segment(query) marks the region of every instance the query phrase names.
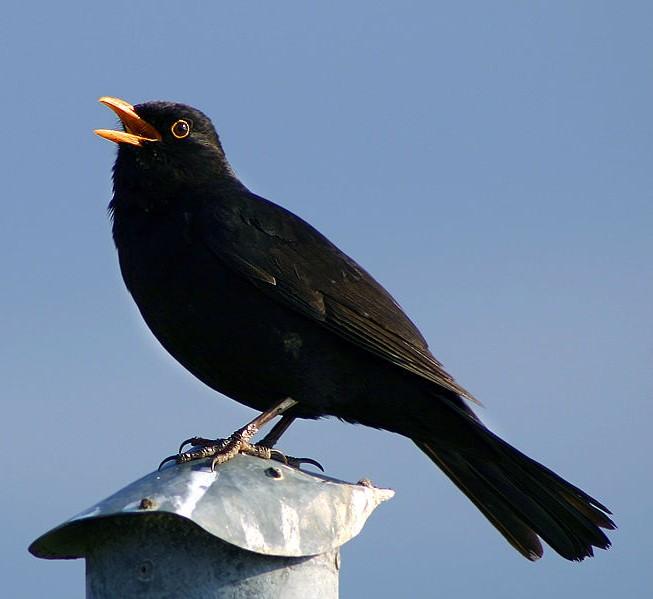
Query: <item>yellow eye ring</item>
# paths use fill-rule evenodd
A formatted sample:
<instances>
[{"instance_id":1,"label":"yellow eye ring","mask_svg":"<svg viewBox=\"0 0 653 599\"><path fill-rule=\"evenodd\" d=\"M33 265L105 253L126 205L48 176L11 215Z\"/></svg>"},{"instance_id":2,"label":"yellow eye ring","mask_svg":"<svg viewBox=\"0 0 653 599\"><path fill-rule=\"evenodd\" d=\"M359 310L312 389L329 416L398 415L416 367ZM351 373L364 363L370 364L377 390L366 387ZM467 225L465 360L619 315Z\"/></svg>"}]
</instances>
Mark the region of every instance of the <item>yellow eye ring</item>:
<instances>
[{"instance_id":1,"label":"yellow eye ring","mask_svg":"<svg viewBox=\"0 0 653 599\"><path fill-rule=\"evenodd\" d=\"M174 137L178 139L183 139L189 136L191 129L191 125L187 120L181 119L175 122L171 127L171 132Z\"/></svg>"}]
</instances>

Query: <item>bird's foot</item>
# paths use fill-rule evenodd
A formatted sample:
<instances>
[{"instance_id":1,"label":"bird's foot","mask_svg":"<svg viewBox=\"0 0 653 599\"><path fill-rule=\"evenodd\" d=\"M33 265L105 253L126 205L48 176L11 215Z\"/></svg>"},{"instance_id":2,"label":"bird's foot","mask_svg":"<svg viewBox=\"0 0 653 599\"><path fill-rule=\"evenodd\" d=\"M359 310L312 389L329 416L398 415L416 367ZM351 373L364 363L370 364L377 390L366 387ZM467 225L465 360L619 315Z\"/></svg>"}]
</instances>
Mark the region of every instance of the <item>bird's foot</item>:
<instances>
[{"instance_id":1,"label":"bird's foot","mask_svg":"<svg viewBox=\"0 0 653 599\"><path fill-rule=\"evenodd\" d=\"M293 398L286 398L259 415L243 427L234 432L230 437L223 439L207 439L200 437L193 437L186 440L182 443L177 454L165 458L159 466L159 471L168 461L173 461L179 464L211 457L211 472L217 466L228 461L240 453L268 459L274 459L290 466L298 468L304 463L313 465L324 471L321 465L316 461L309 458L297 458L290 456L286 456L281 452L272 448L275 443L295 418L284 413L298 403ZM249 442L262 426L278 415L285 415L282 419L263 440L261 444L253 444ZM193 445L189 451L183 452L184 447L189 444Z\"/></svg>"},{"instance_id":2,"label":"bird's foot","mask_svg":"<svg viewBox=\"0 0 653 599\"><path fill-rule=\"evenodd\" d=\"M211 457L211 471L217 466L228 461L240 453L244 453L270 458L269 452L260 452L248 441L259 430L256 426L249 424L233 433L230 437L222 439L207 439L199 437L195 437L185 440L181 445L178 453L164 459L159 466L159 470L166 462L173 461L179 464ZM184 453L183 448L189 443L194 446Z\"/></svg>"},{"instance_id":3,"label":"bird's foot","mask_svg":"<svg viewBox=\"0 0 653 599\"><path fill-rule=\"evenodd\" d=\"M211 470L213 471L217 466L230 460L240 453L266 459L273 459L291 467L300 468L302 464L311 464L324 472L324 469L320 463L310 458L303 457L299 458L286 455L282 452L264 444L255 444L248 442L255 432L251 432L245 427L240 429L227 438L220 439L209 439L201 437L192 437L181 443L178 453L164 459L159 466L160 470L164 464L170 461L180 464L211 457ZM186 445L191 445L191 449L183 451Z\"/></svg>"}]
</instances>

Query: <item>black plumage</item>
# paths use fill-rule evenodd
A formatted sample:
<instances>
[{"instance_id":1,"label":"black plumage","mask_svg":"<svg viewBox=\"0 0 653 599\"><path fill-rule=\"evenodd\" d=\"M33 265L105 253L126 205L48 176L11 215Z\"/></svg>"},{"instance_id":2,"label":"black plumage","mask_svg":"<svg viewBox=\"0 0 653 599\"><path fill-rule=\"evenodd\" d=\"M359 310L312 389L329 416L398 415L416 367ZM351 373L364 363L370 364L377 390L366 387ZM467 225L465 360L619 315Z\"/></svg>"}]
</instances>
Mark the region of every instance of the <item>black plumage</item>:
<instances>
[{"instance_id":1,"label":"black plumage","mask_svg":"<svg viewBox=\"0 0 653 599\"><path fill-rule=\"evenodd\" d=\"M264 411L288 396L298 402L288 416L306 418L329 416L398 433L411 439L460 488L518 551L532 561L543 555L539 536L566 559L580 560L593 554L593 547L606 548L611 544L601 528L614 529L607 507L503 441L483 425L468 405L471 395L455 382L431 353L424 338L391 296L364 270L301 218L248 190L233 174L211 121L199 111L183 104L151 102L134 106L113 98L102 98L122 118L124 132L100 130L99 134L120 144L114 170L113 233L124 280L148 326L166 349L184 366L207 385L248 406Z\"/></svg>"}]
</instances>

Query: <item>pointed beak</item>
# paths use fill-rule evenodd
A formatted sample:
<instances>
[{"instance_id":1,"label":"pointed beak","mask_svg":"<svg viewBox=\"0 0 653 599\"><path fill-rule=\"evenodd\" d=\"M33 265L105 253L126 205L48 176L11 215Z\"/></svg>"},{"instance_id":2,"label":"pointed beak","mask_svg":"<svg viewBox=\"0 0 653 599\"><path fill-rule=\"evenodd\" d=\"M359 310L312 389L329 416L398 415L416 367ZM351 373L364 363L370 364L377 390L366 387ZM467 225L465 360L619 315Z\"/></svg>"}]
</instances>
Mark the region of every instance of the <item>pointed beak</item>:
<instances>
[{"instance_id":1,"label":"pointed beak","mask_svg":"<svg viewBox=\"0 0 653 599\"><path fill-rule=\"evenodd\" d=\"M146 142L151 142L160 141L162 138L161 134L154 127L139 116L135 111L133 106L127 102L117 98L104 96L100 98L99 102L105 105L115 112L120 119L125 130L119 131L104 129L98 129L94 131L99 136L119 144L122 143L137 146L141 146Z\"/></svg>"}]
</instances>

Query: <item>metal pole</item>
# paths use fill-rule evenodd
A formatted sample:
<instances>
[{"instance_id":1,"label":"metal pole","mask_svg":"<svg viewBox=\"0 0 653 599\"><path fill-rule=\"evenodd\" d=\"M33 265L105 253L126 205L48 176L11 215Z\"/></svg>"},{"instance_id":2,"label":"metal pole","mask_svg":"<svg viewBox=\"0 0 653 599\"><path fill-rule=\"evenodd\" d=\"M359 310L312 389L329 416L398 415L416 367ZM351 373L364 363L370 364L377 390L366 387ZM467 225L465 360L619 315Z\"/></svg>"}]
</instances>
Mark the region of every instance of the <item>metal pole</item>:
<instances>
[{"instance_id":1,"label":"metal pole","mask_svg":"<svg viewBox=\"0 0 653 599\"><path fill-rule=\"evenodd\" d=\"M308 557L281 557L254 553L229 544L180 519L174 518L159 519L123 518L107 523L93 541L93 546L86 555L86 595L87 599L147 598L176 597L190 599L251 597L301 599L310 597L332 599L338 597L338 549Z\"/></svg>"},{"instance_id":2,"label":"metal pole","mask_svg":"<svg viewBox=\"0 0 653 599\"><path fill-rule=\"evenodd\" d=\"M203 464L194 463L172 466L146 476L45 534L31 544L30 550L35 556L49 559L84 558L86 562L86 597L90 599L121 598L160 598L168 597L234 599L255 597L264 599L317 597L331 599L338 597L339 547L358 533L375 507L392 496L394 492L364 484L351 484L289 468L276 462L248 456L238 456L212 472Z\"/></svg>"}]
</instances>

